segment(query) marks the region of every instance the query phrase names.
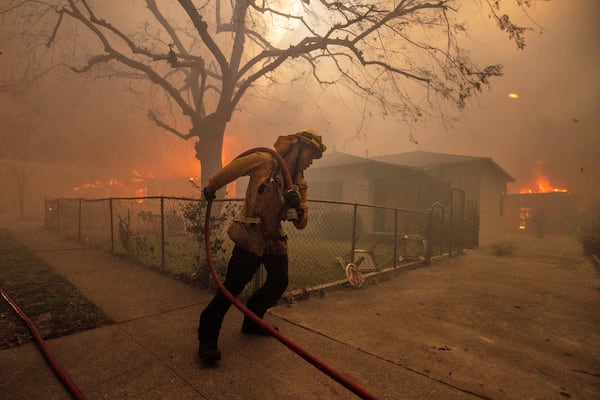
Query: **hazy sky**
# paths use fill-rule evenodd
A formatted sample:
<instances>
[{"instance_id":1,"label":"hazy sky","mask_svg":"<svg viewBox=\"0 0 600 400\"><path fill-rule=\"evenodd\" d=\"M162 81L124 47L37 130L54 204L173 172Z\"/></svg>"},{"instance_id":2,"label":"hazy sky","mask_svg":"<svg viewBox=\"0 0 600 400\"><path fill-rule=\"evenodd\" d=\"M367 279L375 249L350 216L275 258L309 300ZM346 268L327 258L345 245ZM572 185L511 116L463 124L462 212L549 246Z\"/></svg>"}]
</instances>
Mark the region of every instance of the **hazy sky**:
<instances>
[{"instance_id":1,"label":"hazy sky","mask_svg":"<svg viewBox=\"0 0 600 400\"><path fill-rule=\"evenodd\" d=\"M491 91L484 90L480 97L471 103L461 120L446 130L437 121L428 121L424 126L416 127L413 133L419 144L407 141L407 128L392 120L370 123L367 137L362 140L346 141L338 132L333 143L337 149L360 155L378 155L418 150L492 157L516 179L517 183L511 186L512 191L531 183L535 173L546 174L555 185L577 190L592 186L600 188L599 170L600 166L600 44L600 2L595 0L554 0L532 11L532 16L543 27L543 33L531 32L528 37L528 45L525 51L520 51L498 31L476 31L472 52L474 57L482 55L483 62L502 63L505 67L505 76L493 81ZM507 96L513 92L520 97L514 100Z\"/></svg>"},{"instance_id":2,"label":"hazy sky","mask_svg":"<svg viewBox=\"0 0 600 400\"><path fill-rule=\"evenodd\" d=\"M351 99L337 103L327 92L308 92L305 87L292 86L273 89L272 93L286 102L286 106L276 106L248 96L226 130L226 160L252 146L271 146L277 135L290 133L303 128L314 128L322 133L329 149L361 156L373 156L417 150L490 157L516 179L517 183L509 186L509 192L533 186L536 174L546 175L555 186L576 191L600 190L600 94L600 23L600 0L553 0L531 9L531 18L541 26L527 35L527 48L522 52L481 14L468 16L473 34L468 46L474 59L481 65L500 63L504 65L505 76L492 81L491 91L486 90L469 104L461 119L446 129L435 119L411 128L417 143L410 141L409 128L396 118L366 120L359 138L356 133L360 124L358 105ZM49 128L65 132L81 149L72 158L78 157L94 167L90 172L90 180L106 167L108 175L124 170L144 176L188 176L197 174L198 164L194 157L193 142L185 142L155 128L147 119L145 113L146 100L128 93L125 84L114 81L91 81L70 73L65 81L44 83L40 90L52 106ZM508 93L518 93L519 99L509 99Z\"/></svg>"},{"instance_id":3,"label":"hazy sky","mask_svg":"<svg viewBox=\"0 0 600 400\"><path fill-rule=\"evenodd\" d=\"M417 143L410 141L409 128L395 118L366 121L362 135L356 139L356 132L360 122L356 104L333 102L326 94L302 93L302 88L293 88L293 94L279 88L282 97L288 97L289 107L295 112L285 119L271 118L265 108L258 112L239 112L228 132L255 130L260 145L267 145L277 132L312 126L322 132L330 149L362 156L373 156L419 150L487 157L491 157L515 179L517 183L509 185L509 191L516 192L523 188L533 188L537 175L546 176L555 187L578 191L600 190L600 47L600 0L553 0L534 7L529 14L534 21L524 21L536 29L528 34L526 50L520 50L502 33L486 21L485 15L473 14L469 22L474 30L468 45L473 57L482 64L500 63L504 65L505 76L492 81L491 90L484 89L479 98L472 100L460 120L445 128L439 121L431 120L411 128ZM518 93L519 99L508 98L508 93ZM248 143L235 143L239 151Z\"/></svg>"}]
</instances>

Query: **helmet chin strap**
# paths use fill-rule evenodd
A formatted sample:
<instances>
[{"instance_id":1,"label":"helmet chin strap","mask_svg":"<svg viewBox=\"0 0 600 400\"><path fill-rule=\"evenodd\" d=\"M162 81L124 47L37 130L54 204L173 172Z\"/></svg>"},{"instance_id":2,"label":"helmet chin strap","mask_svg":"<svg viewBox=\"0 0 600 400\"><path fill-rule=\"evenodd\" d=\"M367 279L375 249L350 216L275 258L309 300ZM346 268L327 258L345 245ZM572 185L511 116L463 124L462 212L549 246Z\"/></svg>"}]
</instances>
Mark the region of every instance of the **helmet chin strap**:
<instances>
[{"instance_id":1,"label":"helmet chin strap","mask_svg":"<svg viewBox=\"0 0 600 400\"><path fill-rule=\"evenodd\" d=\"M300 158L300 151L298 150L296 158L296 160L293 172L294 175L292 179L293 181L293 183L297 183L298 179L302 176L302 171L298 171L298 166Z\"/></svg>"},{"instance_id":2,"label":"helmet chin strap","mask_svg":"<svg viewBox=\"0 0 600 400\"><path fill-rule=\"evenodd\" d=\"M294 146L294 148L289 151L284 157L287 164L288 159L292 157L295 159L292 165L288 165L290 172L293 184L297 182L298 178L303 176L303 171L298 171L298 167L300 158L301 150L303 143L300 142Z\"/></svg>"}]
</instances>

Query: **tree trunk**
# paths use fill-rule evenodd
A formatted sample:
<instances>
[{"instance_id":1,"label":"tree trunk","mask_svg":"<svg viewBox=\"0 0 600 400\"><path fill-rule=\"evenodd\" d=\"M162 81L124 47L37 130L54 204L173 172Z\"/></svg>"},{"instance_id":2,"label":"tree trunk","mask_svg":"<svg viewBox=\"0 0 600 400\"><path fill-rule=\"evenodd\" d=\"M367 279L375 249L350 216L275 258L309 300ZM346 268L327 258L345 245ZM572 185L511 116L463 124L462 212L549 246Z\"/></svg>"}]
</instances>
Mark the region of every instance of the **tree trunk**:
<instances>
[{"instance_id":1,"label":"tree trunk","mask_svg":"<svg viewBox=\"0 0 600 400\"><path fill-rule=\"evenodd\" d=\"M210 177L211 177L222 168L222 154L225 123L212 123L208 129L206 124L202 124L201 128L198 123L193 128L198 133L202 133L202 135L197 135L200 139L195 143L196 157L200 162L200 180L202 189L206 186ZM209 271L208 264L205 262L198 265L198 275L199 283L206 287L211 287L212 280ZM216 196L224 198L224 190L219 190Z\"/></svg>"},{"instance_id":2,"label":"tree trunk","mask_svg":"<svg viewBox=\"0 0 600 400\"><path fill-rule=\"evenodd\" d=\"M11 171L15 181L17 192L17 204L18 214L17 216L19 220L24 220L26 212L25 211L26 193L26 189L27 183L33 174L35 170L33 168L29 168L21 163L16 163L13 166Z\"/></svg>"},{"instance_id":3,"label":"tree trunk","mask_svg":"<svg viewBox=\"0 0 600 400\"><path fill-rule=\"evenodd\" d=\"M26 179L22 177L17 177L16 181L17 187L18 212L18 220L25 220L25 191Z\"/></svg>"},{"instance_id":4,"label":"tree trunk","mask_svg":"<svg viewBox=\"0 0 600 400\"><path fill-rule=\"evenodd\" d=\"M222 158L224 133L227 121L227 118L220 118L217 114L213 114L201 120L192 121L194 125L191 131L195 133L199 140L195 143L196 157L200 162L200 178L201 186L205 188L209 178L222 168Z\"/></svg>"}]
</instances>

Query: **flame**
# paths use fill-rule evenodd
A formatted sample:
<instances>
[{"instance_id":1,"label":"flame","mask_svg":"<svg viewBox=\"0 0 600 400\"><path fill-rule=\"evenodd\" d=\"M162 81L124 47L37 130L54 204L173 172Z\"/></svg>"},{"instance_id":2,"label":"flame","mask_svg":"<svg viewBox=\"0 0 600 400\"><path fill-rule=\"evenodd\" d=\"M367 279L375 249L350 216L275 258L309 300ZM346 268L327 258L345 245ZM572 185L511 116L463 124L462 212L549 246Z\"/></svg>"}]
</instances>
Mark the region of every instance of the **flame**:
<instances>
[{"instance_id":1,"label":"flame","mask_svg":"<svg viewBox=\"0 0 600 400\"><path fill-rule=\"evenodd\" d=\"M532 209L524 207L520 209L519 220L519 229L521 230L525 230L527 226L527 220L530 216L531 210Z\"/></svg>"},{"instance_id":2,"label":"flame","mask_svg":"<svg viewBox=\"0 0 600 400\"><path fill-rule=\"evenodd\" d=\"M221 161L223 166L228 164L242 151L239 151L239 142L234 134L225 134L223 141L223 146L221 156ZM185 170L184 174L188 175L188 182L196 189L201 189L200 178L197 174L198 172L203 173L201 166L196 158L194 157L186 161ZM232 182L226 186L226 197L235 197L235 189L236 183ZM209 178L208 176L203 178Z\"/></svg>"},{"instance_id":3,"label":"flame","mask_svg":"<svg viewBox=\"0 0 600 400\"><path fill-rule=\"evenodd\" d=\"M536 193L550 193L554 192L556 193L561 192L565 192L569 191L565 188L554 187L547 176L539 175L536 179L534 183L534 189L528 188L522 188L520 191L521 194Z\"/></svg>"},{"instance_id":4,"label":"flame","mask_svg":"<svg viewBox=\"0 0 600 400\"><path fill-rule=\"evenodd\" d=\"M222 153L221 158L223 165L229 164L233 158L237 156L236 149L239 145L237 140L234 134L225 134L223 141L223 149Z\"/></svg>"},{"instance_id":5,"label":"flame","mask_svg":"<svg viewBox=\"0 0 600 400\"><path fill-rule=\"evenodd\" d=\"M139 197L138 198L136 201L136 203L144 203L145 199L143 198L146 197L148 195L146 186L142 188L135 189L135 197Z\"/></svg>"},{"instance_id":6,"label":"flame","mask_svg":"<svg viewBox=\"0 0 600 400\"><path fill-rule=\"evenodd\" d=\"M72 191L78 192L84 190L89 190L106 189L112 187L123 187L124 183L116 179L110 178L105 180L97 180L93 182L85 183L80 186L73 187Z\"/></svg>"},{"instance_id":7,"label":"flame","mask_svg":"<svg viewBox=\"0 0 600 400\"><path fill-rule=\"evenodd\" d=\"M236 150L239 146L238 140L234 134L226 134L223 141L222 164L226 165L234 159L238 155L239 151ZM226 186L225 195L226 198L236 198L236 192L237 182L233 181Z\"/></svg>"},{"instance_id":8,"label":"flame","mask_svg":"<svg viewBox=\"0 0 600 400\"><path fill-rule=\"evenodd\" d=\"M231 134L226 134L223 139L223 146L221 156L221 161L222 165L226 165L233 160L232 159L238 155L236 151L238 147L237 139ZM199 177L203 172L198 160L196 157L188 157L185 161L182 171L183 175L190 177L187 179L191 182L199 183Z\"/></svg>"},{"instance_id":9,"label":"flame","mask_svg":"<svg viewBox=\"0 0 600 400\"><path fill-rule=\"evenodd\" d=\"M186 190L170 182L181 179L184 185L186 178L195 189L200 189L200 181L199 172L202 172L198 160L193 156L192 152L184 154L180 151L177 158L168 167L152 165L138 165L132 168L118 179L104 177L90 180L84 183L80 182L77 186L72 186L71 190L79 196L84 197L111 197L118 196L143 198L161 191ZM239 141L234 134L225 134L223 142L223 150L221 154L222 165L226 165L239 154ZM235 197L235 183L230 183L226 189L226 196ZM168 180L169 184L163 184ZM139 203L144 201L140 198Z\"/></svg>"}]
</instances>

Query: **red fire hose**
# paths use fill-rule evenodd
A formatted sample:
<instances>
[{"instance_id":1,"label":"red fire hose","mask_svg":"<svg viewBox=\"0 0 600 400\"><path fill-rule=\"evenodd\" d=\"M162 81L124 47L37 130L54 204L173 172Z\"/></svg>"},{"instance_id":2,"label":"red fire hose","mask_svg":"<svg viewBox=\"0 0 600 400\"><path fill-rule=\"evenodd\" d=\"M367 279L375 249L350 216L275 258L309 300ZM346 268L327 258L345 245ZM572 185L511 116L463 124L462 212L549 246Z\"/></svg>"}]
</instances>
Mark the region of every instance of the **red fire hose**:
<instances>
[{"instance_id":1,"label":"red fire hose","mask_svg":"<svg viewBox=\"0 0 600 400\"><path fill-rule=\"evenodd\" d=\"M251 311L226 289L217 274L210 249L210 217L212 200L208 200L206 205L205 228L205 250L210 272L220 291L241 311L254 322L290 349L314 366L348 389L361 398L366 399L377 399L374 395L311 354L299 346L256 315ZM22 320L26 323L43 355L63 385L76 400L83 400L87 399L50 351L37 328L31 320L19 307L5 291L0 288L0 294L11 306ZM270 148L254 148L239 155L239 157L258 151L268 152L274 156L283 172L286 190L290 190L292 183L290 175L286 165L280 154Z\"/></svg>"},{"instance_id":2,"label":"red fire hose","mask_svg":"<svg viewBox=\"0 0 600 400\"><path fill-rule=\"evenodd\" d=\"M8 302L22 320L26 323L43 355L59 379L75 399L80 400L86 400L85 396L79 389L71 378L58 362L48 348L40 333L33 322L31 320L18 306L4 290L0 289L0 293L4 299Z\"/></svg>"},{"instance_id":3,"label":"red fire hose","mask_svg":"<svg viewBox=\"0 0 600 400\"><path fill-rule=\"evenodd\" d=\"M375 399L377 397L345 376L335 370L330 366L305 350L290 339L283 335L271 325L266 322L251 311L225 288L216 271L210 248L210 219L212 200L207 200L204 229L204 240L207 263L208 263L210 274L220 290L228 299L233 304L243 313L249 318L291 350L303 358L308 362L351 391L362 399ZM292 183L289 171L281 155L272 149L260 147L251 149L239 155L241 157L259 151L267 152L274 156L283 172L285 189L290 191Z\"/></svg>"}]
</instances>

